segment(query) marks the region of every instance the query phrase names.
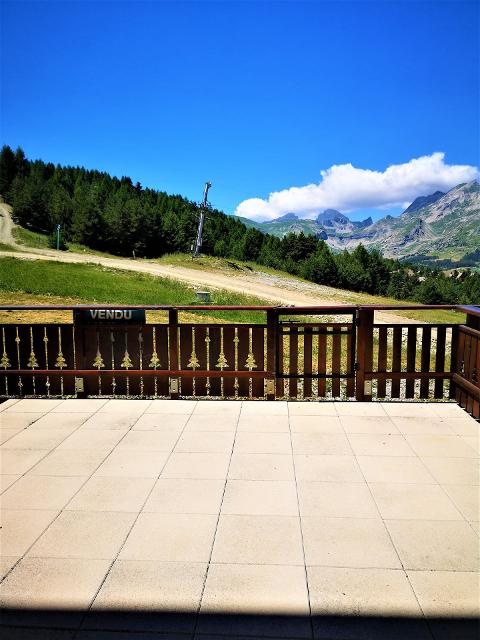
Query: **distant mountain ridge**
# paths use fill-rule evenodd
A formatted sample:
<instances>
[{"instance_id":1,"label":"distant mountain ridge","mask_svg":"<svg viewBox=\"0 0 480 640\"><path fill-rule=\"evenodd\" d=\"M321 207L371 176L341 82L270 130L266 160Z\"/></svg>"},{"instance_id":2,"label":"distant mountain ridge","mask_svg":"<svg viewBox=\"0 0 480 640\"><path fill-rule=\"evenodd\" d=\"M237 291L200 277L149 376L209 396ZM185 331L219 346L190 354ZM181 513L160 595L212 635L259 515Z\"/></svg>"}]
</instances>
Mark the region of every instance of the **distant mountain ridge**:
<instances>
[{"instance_id":1,"label":"distant mountain ridge","mask_svg":"<svg viewBox=\"0 0 480 640\"><path fill-rule=\"evenodd\" d=\"M313 219L300 219L295 213L288 213L272 221L259 223L243 218L242 222L261 231L282 237L289 232L310 234L323 239L335 250L353 249L361 243L368 248L378 249L385 257L402 258L418 258L424 256L428 263L433 259L457 259L480 248L480 186L477 181L458 185L446 193L438 191L432 194L416 198L401 215L395 217L390 215L373 222L370 217L362 221L351 221L348 216L334 209L328 209L320 213Z\"/></svg>"}]
</instances>

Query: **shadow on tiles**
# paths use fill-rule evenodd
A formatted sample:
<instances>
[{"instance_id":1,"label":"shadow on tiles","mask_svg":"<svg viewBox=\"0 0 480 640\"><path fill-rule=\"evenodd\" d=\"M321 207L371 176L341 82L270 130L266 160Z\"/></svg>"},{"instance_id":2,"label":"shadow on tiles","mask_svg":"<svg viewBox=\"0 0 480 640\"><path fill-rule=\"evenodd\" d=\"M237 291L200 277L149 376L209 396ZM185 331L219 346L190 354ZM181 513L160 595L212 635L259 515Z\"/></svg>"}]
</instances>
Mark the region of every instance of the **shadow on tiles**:
<instances>
[{"instance_id":1,"label":"shadow on tiles","mask_svg":"<svg viewBox=\"0 0 480 640\"><path fill-rule=\"evenodd\" d=\"M267 638L271 640L301 639L352 640L477 640L480 635L479 620L472 618L430 618L366 616L344 616L322 615L303 616L230 613L203 614L148 610L136 611L121 609L104 611L100 610L3 609L0 619L0 640L167 640L222 640L228 638L240 640Z\"/></svg>"}]
</instances>

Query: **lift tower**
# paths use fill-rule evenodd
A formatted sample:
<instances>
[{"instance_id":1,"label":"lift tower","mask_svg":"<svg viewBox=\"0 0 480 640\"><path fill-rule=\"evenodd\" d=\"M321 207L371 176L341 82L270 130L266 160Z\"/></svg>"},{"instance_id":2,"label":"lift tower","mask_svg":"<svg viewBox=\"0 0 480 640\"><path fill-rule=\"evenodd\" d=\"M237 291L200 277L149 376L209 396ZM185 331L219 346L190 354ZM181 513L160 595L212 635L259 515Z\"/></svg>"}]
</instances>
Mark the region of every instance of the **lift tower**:
<instances>
[{"instance_id":1,"label":"lift tower","mask_svg":"<svg viewBox=\"0 0 480 640\"><path fill-rule=\"evenodd\" d=\"M199 256L202 243L202 238L205 215L207 208L207 204L208 192L212 185L211 182L206 182L205 185L203 199L200 209L198 226L196 238L193 248L192 255L192 259Z\"/></svg>"}]
</instances>

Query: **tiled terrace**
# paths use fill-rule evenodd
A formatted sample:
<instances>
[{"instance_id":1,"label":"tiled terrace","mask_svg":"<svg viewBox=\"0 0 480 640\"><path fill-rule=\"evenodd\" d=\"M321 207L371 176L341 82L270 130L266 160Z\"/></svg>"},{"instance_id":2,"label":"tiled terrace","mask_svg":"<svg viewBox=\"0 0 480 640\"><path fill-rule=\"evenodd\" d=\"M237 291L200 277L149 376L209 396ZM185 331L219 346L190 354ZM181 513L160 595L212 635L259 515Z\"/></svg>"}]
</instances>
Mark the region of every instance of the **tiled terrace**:
<instances>
[{"instance_id":1,"label":"tiled terrace","mask_svg":"<svg viewBox=\"0 0 480 640\"><path fill-rule=\"evenodd\" d=\"M240 637L299 638L475 638L479 596L477 567L479 519L478 424L455 404L257 402L105 400L24 400L0 404L2 496L1 556L3 613L0 635L9 639L28 638L137 640Z\"/></svg>"}]
</instances>

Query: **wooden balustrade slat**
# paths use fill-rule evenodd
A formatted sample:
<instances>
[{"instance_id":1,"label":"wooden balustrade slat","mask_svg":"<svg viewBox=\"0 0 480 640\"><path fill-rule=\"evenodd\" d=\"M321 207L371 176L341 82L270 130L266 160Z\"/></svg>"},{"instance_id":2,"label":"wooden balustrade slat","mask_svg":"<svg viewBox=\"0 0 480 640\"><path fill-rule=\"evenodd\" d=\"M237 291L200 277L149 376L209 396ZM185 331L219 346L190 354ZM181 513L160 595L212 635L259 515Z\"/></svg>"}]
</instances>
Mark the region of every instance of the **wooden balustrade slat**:
<instances>
[{"instance_id":1,"label":"wooden balustrade slat","mask_svg":"<svg viewBox=\"0 0 480 640\"><path fill-rule=\"evenodd\" d=\"M303 372L308 374L312 373L312 334L308 331L304 334L303 353L303 357L304 361ZM312 378L303 378L303 397L308 398L312 396Z\"/></svg>"},{"instance_id":2,"label":"wooden balustrade slat","mask_svg":"<svg viewBox=\"0 0 480 640\"><path fill-rule=\"evenodd\" d=\"M298 331L297 327L290 327L289 340L289 373L290 375L298 373ZM295 378L289 378L289 396L296 399L298 395L298 380Z\"/></svg>"},{"instance_id":3,"label":"wooden balustrade slat","mask_svg":"<svg viewBox=\"0 0 480 640\"><path fill-rule=\"evenodd\" d=\"M436 344L435 371L440 372L445 370L446 333L446 327L440 325L437 327ZM444 381L441 379L436 379L434 386L434 397L440 399L444 397Z\"/></svg>"},{"instance_id":4,"label":"wooden balustrade slat","mask_svg":"<svg viewBox=\"0 0 480 640\"><path fill-rule=\"evenodd\" d=\"M421 372L430 372L431 345L431 327L426 325L422 329L421 356ZM429 378L422 378L420 385L420 397L426 400L429 396Z\"/></svg>"},{"instance_id":5,"label":"wooden balustrade slat","mask_svg":"<svg viewBox=\"0 0 480 640\"><path fill-rule=\"evenodd\" d=\"M381 326L378 330L378 351L377 370L380 372L386 372L387 368L387 345L388 331L386 326ZM379 379L377 389L377 393L379 398L385 398L386 394L386 379Z\"/></svg>"},{"instance_id":6,"label":"wooden balustrade slat","mask_svg":"<svg viewBox=\"0 0 480 640\"><path fill-rule=\"evenodd\" d=\"M333 334L332 339L332 375L341 374L341 361L342 349L341 334ZM332 378L332 396L337 398L340 397L340 378Z\"/></svg>"},{"instance_id":7,"label":"wooden balustrade slat","mask_svg":"<svg viewBox=\"0 0 480 640\"><path fill-rule=\"evenodd\" d=\"M395 326L393 330L392 355L392 372L401 372L402 350L402 326ZM400 379L393 379L391 385L391 398L400 398Z\"/></svg>"},{"instance_id":8,"label":"wooden balustrade slat","mask_svg":"<svg viewBox=\"0 0 480 640\"><path fill-rule=\"evenodd\" d=\"M327 344L326 335L318 335L318 344L317 365L317 369L319 374L326 374L327 354ZM326 396L326 380L319 378L318 381L318 392L317 390L318 397L322 397L322 398Z\"/></svg>"}]
</instances>

